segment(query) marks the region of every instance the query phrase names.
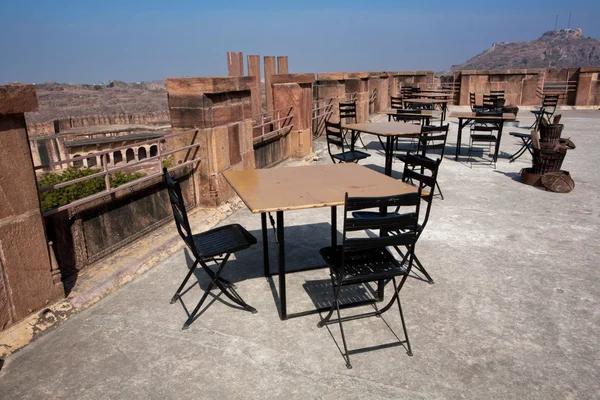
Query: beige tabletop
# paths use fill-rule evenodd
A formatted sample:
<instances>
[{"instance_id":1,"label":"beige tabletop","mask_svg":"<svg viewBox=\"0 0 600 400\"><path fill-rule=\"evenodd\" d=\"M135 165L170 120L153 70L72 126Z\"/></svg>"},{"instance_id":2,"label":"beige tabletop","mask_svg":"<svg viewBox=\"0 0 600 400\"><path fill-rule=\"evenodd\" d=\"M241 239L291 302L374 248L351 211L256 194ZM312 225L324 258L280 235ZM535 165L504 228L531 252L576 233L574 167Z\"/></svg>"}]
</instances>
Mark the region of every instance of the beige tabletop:
<instances>
[{"instance_id":1,"label":"beige tabletop","mask_svg":"<svg viewBox=\"0 0 600 400\"><path fill-rule=\"evenodd\" d=\"M404 102L408 103L429 104L441 104L446 103L454 101L450 99L443 99L423 98L407 98L409 99L404 99Z\"/></svg>"},{"instance_id":2,"label":"beige tabletop","mask_svg":"<svg viewBox=\"0 0 600 400\"><path fill-rule=\"evenodd\" d=\"M453 93L433 92L417 92L416 95L422 98L446 98L453 97Z\"/></svg>"},{"instance_id":3,"label":"beige tabletop","mask_svg":"<svg viewBox=\"0 0 600 400\"><path fill-rule=\"evenodd\" d=\"M417 115L421 115L427 117L437 117L441 116L442 112L438 110L417 110L413 113L410 113L411 109L399 109L403 112L399 115L406 115L410 116ZM380 114L393 115L397 115L397 109L389 108L390 109L381 110L376 113Z\"/></svg>"},{"instance_id":4,"label":"beige tabletop","mask_svg":"<svg viewBox=\"0 0 600 400\"><path fill-rule=\"evenodd\" d=\"M452 111L449 116L450 118L479 119L495 119L512 121L516 119L516 115L512 113L505 113L501 116L496 116L478 115L474 112L468 111Z\"/></svg>"},{"instance_id":5,"label":"beige tabletop","mask_svg":"<svg viewBox=\"0 0 600 400\"><path fill-rule=\"evenodd\" d=\"M371 123L349 124L344 123L341 125L344 129L357 131L359 132L372 134L380 136L392 136L411 135L420 134L421 126L413 124L408 124L400 122L379 122L377 123Z\"/></svg>"},{"instance_id":6,"label":"beige tabletop","mask_svg":"<svg viewBox=\"0 0 600 400\"><path fill-rule=\"evenodd\" d=\"M454 93L454 91L450 89L420 89L417 93L439 93L450 94Z\"/></svg>"},{"instance_id":7,"label":"beige tabletop","mask_svg":"<svg viewBox=\"0 0 600 400\"><path fill-rule=\"evenodd\" d=\"M385 196L415 192L416 188L400 181L360 165L352 163L337 164L315 165L266 169L244 170L231 170L224 173L225 178L253 214L257 213L337 206L343 205L346 191L351 196Z\"/></svg>"}]
</instances>

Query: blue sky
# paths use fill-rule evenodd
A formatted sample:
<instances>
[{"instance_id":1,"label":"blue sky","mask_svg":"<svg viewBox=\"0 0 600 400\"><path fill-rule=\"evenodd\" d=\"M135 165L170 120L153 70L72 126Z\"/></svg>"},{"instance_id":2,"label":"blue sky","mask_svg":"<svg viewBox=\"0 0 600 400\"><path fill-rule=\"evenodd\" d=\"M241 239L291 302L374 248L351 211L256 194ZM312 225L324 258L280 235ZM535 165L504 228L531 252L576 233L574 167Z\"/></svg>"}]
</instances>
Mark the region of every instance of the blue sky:
<instances>
[{"instance_id":1,"label":"blue sky","mask_svg":"<svg viewBox=\"0 0 600 400\"><path fill-rule=\"evenodd\" d=\"M86 83L118 79L126 81L155 80L179 76L227 75L226 51L241 51L246 54L289 55L290 72L373 71L425 69L439 71L466 60L491 46L492 42L533 40L554 27L555 17L559 14L558 28L566 28L569 12L572 12L571 27L582 27L584 35L600 38L600 1L556 1L552 0L504 1L454 1L328 0L182 1L126 1L0 0L0 83L12 82L37 83L49 81Z\"/></svg>"}]
</instances>

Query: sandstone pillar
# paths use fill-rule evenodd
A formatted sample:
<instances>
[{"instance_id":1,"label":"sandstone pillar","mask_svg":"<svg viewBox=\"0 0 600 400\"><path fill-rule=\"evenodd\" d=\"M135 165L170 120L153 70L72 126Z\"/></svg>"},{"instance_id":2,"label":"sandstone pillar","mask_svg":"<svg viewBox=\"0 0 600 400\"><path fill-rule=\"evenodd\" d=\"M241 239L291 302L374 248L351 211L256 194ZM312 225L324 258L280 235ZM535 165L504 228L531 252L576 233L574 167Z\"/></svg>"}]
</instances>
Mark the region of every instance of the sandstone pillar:
<instances>
[{"instance_id":1,"label":"sandstone pillar","mask_svg":"<svg viewBox=\"0 0 600 400\"><path fill-rule=\"evenodd\" d=\"M228 76L244 76L243 52L227 52Z\"/></svg>"},{"instance_id":2,"label":"sandstone pillar","mask_svg":"<svg viewBox=\"0 0 600 400\"><path fill-rule=\"evenodd\" d=\"M255 86L254 77L208 77L204 78L167 78L168 103L171 116L171 121L174 133L196 128L197 131L171 139L167 146L173 149L196 143L201 144L193 154L186 152L176 153L175 162L188 160L199 156L201 160L194 173L196 196L202 206L215 206L234 196L234 193L221 174L228 169L253 169L255 165L252 135L252 126L251 89Z\"/></svg>"},{"instance_id":3,"label":"sandstone pillar","mask_svg":"<svg viewBox=\"0 0 600 400\"><path fill-rule=\"evenodd\" d=\"M288 67L288 56L278 56L277 59L277 74L289 74Z\"/></svg>"},{"instance_id":4,"label":"sandstone pillar","mask_svg":"<svg viewBox=\"0 0 600 400\"><path fill-rule=\"evenodd\" d=\"M36 181L29 144L24 113L37 110L38 104L34 85L9 85L0 87L0 283L0 330L4 329L50 302L64 295L64 290L60 281L55 285L53 281L50 257L41 213Z\"/></svg>"},{"instance_id":5,"label":"sandstone pillar","mask_svg":"<svg viewBox=\"0 0 600 400\"><path fill-rule=\"evenodd\" d=\"M290 156L298 158L305 157L313 152L312 139L312 85L315 79L314 74L289 74L287 75L277 75L273 76L273 92L274 108L278 109L290 106L293 106L291 123L293 127L290 133Z\"/></svg>"},{"instance_id":6,"label":"sandstone pillar","mask_svg":"<svg viewBox=\"0 0 600 400\"><path fill-rule=\"evenodd\" d=\"M253 87L251 89L251 98L252 114L253 120L258 120L259 115L262 113L262 98L260 88L261 77L260 64L260 55L247 55L248 72L248 76L253 76L255 79Z\"/></svg>"},{"instance_id":7,"label":"sandstone pillar","mask_svg":"<svg viewBox=\"0 0 600 400\"><path fill-rule=\"evenodd\" d=\"M272 82L272 78L276 73L275 56L264 56L264 73L265 85L266 107L266 111L269 112L273 111L273 103Z\"/></svg>"}]
</instances>

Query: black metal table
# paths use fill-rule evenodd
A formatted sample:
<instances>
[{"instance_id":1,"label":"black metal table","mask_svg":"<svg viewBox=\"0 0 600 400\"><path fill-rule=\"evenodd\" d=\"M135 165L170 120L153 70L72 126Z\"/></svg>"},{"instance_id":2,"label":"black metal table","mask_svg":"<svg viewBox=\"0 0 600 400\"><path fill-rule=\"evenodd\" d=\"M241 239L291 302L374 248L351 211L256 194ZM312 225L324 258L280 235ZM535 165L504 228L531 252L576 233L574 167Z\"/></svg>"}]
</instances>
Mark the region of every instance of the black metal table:
<instances>
[{"instance_id":1,"label":"black metal table","mask_svg":"<svg viewBox=\"0 0 600 400\"><path fill-rule=\"evenodd\" d=\"M494 152L493 162L496 162L497 160L502 135L503 127L505 121L514 121L516 118L515 114L509 113L505 113L501 116L478 115L474 112L464 112L461 111L457 112L452 112L450 115L451 118L458 118L459 123L455 156L455 161L457 161L461 151L462 143L462 129L467 125L473 122L488 121L493 122L498 124L498 136Z\"/></svg>"},{"instance_id":2,"label":"black metal table","mask_svg":"<svg viewBox=\"0 0 600 400\"><path fill-rule=\"evenodd\" d=\"M277 274L279 278L279 313L282 320L328 311L330 307L319 308L288 314L287 309L286 274L323 268L325 265L305 267L291 271L286 270L285 233L284 212L305 209L331 207L331 246L337 243L337 206L343 205L346 191L352 196L385 196L415 192L416 188L410 185L354 163L343 164L313 165L307 166L267 169L227 171L223 174L225 178L252 213L260 213L263 244L263 263L265 276L271 276L268 245L268 214L272 212L276 213L276 223L272 222L277 232L278 265ZM362 303L372 303L380 299L373 299Z\"/></svg>"},{"instance_id":3,"label":"black metal table","mask_svg":"<svg viewBox=\"0 0 600 400\"><path fill-rule=\"evenodd\" d=\"M352 133L358 132L367 133L386 138L386 143L384 147L385 157L385 166L384 171L385 175L391 176L392 172L392 167L394 144L395 139L400 136L404 136L419 135L421 130L419 125L396 122L382 122L378 123L344 124L342 124L342 128L354 132Z\"/></svg>"}]
</instances>

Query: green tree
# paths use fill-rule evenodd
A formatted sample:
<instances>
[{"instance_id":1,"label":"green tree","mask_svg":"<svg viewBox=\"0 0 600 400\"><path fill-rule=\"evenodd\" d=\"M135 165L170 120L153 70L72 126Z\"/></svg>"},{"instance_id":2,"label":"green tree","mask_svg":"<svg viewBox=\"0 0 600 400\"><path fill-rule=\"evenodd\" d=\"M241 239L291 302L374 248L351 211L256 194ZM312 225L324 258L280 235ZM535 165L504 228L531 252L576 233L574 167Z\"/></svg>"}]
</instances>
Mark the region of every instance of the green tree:
<instances>
[{"instance_id":1,"label":"green tree","mask_svg":"<svg viewBox=\"0 0 600 400\"><path fill-rule=\"evenodd\" d=\"M43 212L95 194L106 190L104 177L97 177L69 185L61 188L50 190L40 194L41 208ZM59 173L49 172L44 173L38 181L38 188L46 187L92 175L102 171L99 169L70 167ZM126 174L118 172L109 176L111 188L117 187L145 176L146 174L139 172Z\"/></svg>"}]
</instances>

